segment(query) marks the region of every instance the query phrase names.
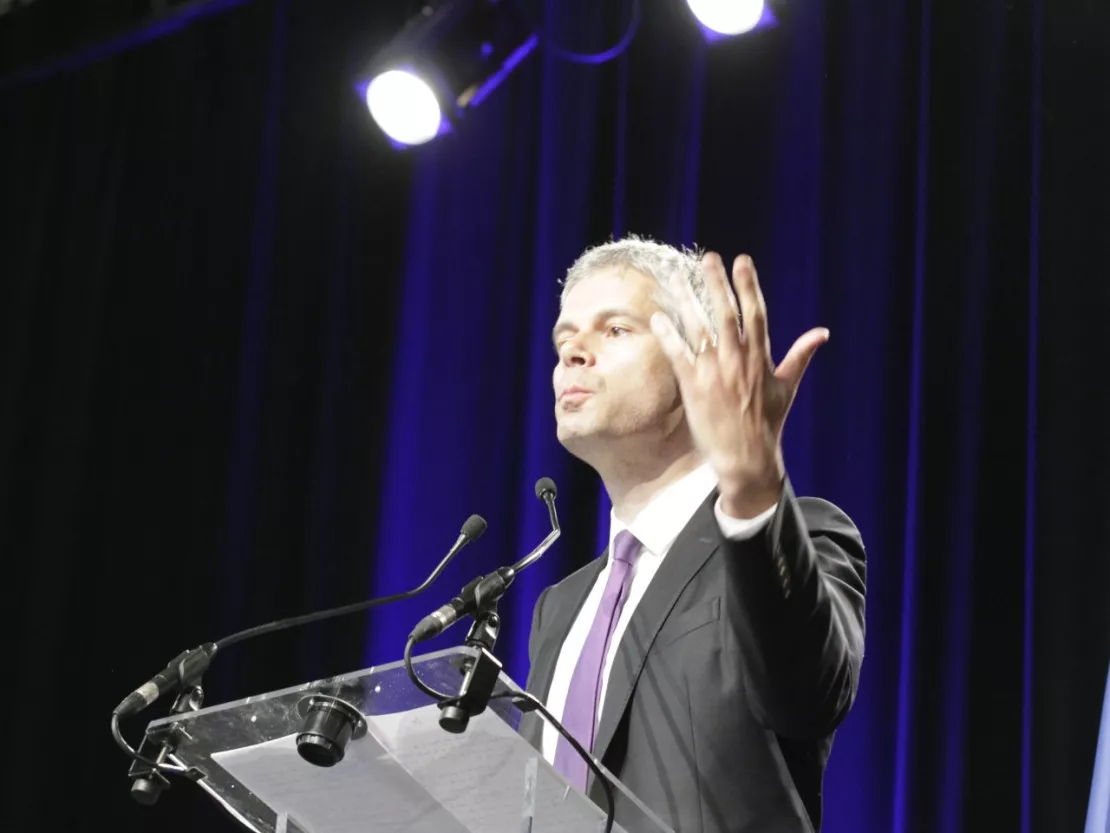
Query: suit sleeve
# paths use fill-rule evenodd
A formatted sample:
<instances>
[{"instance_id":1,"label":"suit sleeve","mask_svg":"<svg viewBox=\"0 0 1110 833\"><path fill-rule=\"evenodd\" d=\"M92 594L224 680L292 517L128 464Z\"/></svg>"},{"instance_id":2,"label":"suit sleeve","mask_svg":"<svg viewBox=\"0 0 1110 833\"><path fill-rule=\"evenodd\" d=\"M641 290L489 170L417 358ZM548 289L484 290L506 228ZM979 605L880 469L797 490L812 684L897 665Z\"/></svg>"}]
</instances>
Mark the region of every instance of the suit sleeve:
<instances>
[{"instance_id":1,"label":"suit sleeve","mask_svg":"<svg viewBox=\"0 0 1110 833\"><path fill-rule=\"evenodd\" d=\"M747 694L760 723L780 735L796 739L819 738L830 734L844 718L856 697L864 651L866 567L862 538L852 521L834 505L822 500L796 497L787 478L775 514L759 534L744 540L723 540L730 588L725 597L745 665Z\"/></svg>"}]
</instances>

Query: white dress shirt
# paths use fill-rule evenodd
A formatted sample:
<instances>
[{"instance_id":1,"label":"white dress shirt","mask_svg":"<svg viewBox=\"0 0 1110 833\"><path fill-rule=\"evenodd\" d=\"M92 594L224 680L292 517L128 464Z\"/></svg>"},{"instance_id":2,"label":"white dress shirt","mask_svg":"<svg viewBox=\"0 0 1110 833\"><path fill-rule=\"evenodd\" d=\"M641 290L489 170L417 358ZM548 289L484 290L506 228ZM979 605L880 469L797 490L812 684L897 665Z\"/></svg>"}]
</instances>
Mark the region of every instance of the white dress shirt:
<instances>
[{"instance_id":1,"label":"white dress shirt","mask_svg":"<svg viewBox=\"0 0 1110 833\"><path fill-rule=\"evenodd\" d=\"M717 483L716 474L708 463L703 465L662 490L626 527L610 512L609 549L611 553L617 533L628 527L641 545L640 554L633 567L629 594L615 628L603 666L600 698L603 705L611 667L622 636L635 609L675 540ZM611 563L607 562L595 581L560 650L546 704L552 715L561 721L572 676L595 617L610 573ZM715 505L715 515L725 537L738 541L753 536L773 517L777 504L753 519L735 519L723 514L719 498ZM544 757L553 764L559 733L553 726L544 722L542 746ZM600 704L597 719L602 716Z\"/></svg>"}]
</instances>

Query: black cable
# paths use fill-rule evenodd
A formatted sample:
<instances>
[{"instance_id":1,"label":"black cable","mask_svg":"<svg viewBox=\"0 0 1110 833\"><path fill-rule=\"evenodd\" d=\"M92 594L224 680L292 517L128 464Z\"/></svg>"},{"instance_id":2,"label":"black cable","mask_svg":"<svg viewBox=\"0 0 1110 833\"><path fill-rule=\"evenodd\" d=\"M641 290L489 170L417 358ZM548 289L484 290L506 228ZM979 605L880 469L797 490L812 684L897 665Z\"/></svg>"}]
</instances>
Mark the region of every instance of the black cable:
<instances>
[{"instance_id":1,"label":"black cable","mask_svg":"<svg viewBox=\"0 0 1110 833\"><path fill-rule=\"evenodd\" d=\"M111 720L111 727L112 735L116 742L125 753L135 761L144 764L158 772L165 774L176 774L181 775L187 772L187 768L152 760L141 755L129 745L122 735L119 725L119 717L118 713L113 713Z\"/></svg>"},{"instance_id":2,"label":"black cable","mask_svg":"<svg viewBox=\"0 0 1110 833\"><path fill-rule=\"evenodd\" d=\"M416 675L412 662L411 653L415 643L414 639L410 636L406 643L404 654L404 663L409 676L413 683L422 691L442 705L451 703L458 700L459 696L444 694L430 687Z\"/></svg>"},{"instance_id":3,"label":"black cable","mask_svg":"<svg viewBox=\"0 0 1110 833\"><path fill-rule=\"evenodd\" d=\"M583 759L596 775L604 790L606 799L607 809L605 833L612 833L614 821L614 797L612 785L595 760L548 710L541 700L530 693L525 691L510 691L491 694L490 699L499 699L510 698L516 701L522 700L527 702L553 725Z\"/></svg>"},{"instance_id":4,"label":"black cable","mask_svg":"<svg viewBox=\"0 0 1110 833\"><path fill-rule=\"evenodd\" d=\"M602 64L622 54L631 42L639 26L640 20L640 0L631 0L630 20L626 31L615 45L605 50L595 53L582 53L567 49L555 42L538 23L531 19L527 13L522 7L520 11L535 34L541 39L545 48L557 57L570 62L585 64Z\"/></svg>"}]
</instances>

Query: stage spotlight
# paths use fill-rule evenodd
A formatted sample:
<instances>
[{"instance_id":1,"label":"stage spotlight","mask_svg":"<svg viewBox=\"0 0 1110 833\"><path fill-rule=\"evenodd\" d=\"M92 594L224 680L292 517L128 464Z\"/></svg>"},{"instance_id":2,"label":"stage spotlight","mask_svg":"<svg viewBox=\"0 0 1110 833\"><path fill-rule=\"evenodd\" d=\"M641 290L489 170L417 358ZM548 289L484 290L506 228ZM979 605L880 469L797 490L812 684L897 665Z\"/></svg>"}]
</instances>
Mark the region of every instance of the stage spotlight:
<instances>
[{"instance_id":1,"label":"stage spotlight","mask_svg":"<svg viewBox=\"0 0 1110 833\"><path fill-rule=\"evenodd\" d=\"M481 103L536 46L539 38L518 11L515 0L429 0L392 41L378 54L360 74L357 87L377 125L398 145L420 145L457 125L467 112Z\"/></svg>"},{"instance_id":2,"label":"stage spotlight","mask_svg":"<svg viewBox=\"0 0 1110 833\"><path fill-rule=\"evenodd\" d=\"M695 16L706 29L721 35L738 35L753 30L764 16L765 8L764 0L687 0L688 5Z\"/></svg>"},{"instance_id":3,"label":"stage spotlight","mask_svg":"<svg viewBox=\"0 0 1110 833\"><path fill-rule=\"evenodd\" d=\"M438 134L442 120L441 108L431 87L416 75L402 70L389 70L377 75L368 85L365 96L366 103L372 116L387 136L402 145L416 145L429 141Z\"/></svg>"}]
</instances>

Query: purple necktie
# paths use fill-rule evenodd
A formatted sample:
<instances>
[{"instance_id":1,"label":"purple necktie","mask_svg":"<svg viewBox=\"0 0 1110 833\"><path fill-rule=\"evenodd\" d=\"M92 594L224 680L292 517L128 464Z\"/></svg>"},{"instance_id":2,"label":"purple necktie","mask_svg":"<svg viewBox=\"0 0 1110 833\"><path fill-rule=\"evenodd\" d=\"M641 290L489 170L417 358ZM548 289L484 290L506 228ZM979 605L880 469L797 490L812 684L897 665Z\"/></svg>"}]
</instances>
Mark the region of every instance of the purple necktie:
<instances>
[{"instance_id":1,"label":"purple necktie","mask_svg":"<svg viewBox=\"0 0 1110 833\"><path fill-rule=\"evenodd\" d=\"M604 664L615 628L628 595L633 564L639 553L640 543L629 530L622 530L616 536L613 549L609 576L595 617L572 676L561 720L563 725L587 751L593 751ZM560 734L557 746L554 766L570 782L585 792L589 772L588 765Z\"/></svg>"}]
</instances>

